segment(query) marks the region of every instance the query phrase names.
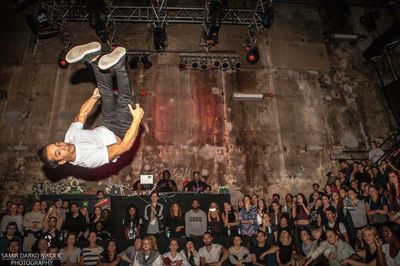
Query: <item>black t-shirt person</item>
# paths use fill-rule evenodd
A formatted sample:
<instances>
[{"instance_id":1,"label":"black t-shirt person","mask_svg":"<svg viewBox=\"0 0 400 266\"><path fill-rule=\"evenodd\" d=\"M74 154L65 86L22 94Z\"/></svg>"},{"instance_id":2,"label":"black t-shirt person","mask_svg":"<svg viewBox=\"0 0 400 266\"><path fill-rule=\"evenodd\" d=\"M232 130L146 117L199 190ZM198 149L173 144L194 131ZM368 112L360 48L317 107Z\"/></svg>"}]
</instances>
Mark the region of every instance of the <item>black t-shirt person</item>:
<instances>
[{"instance_id":1,"label":"black t-shirt person","mask_svg":"<svg viewBox=\"0 0 400 266\"><path fill-rule=\"evenodd\" d=\"M189 182L185 187L185 189L186 187L188 192L202 192L206 190L206 187L208 187L208 184L200 180L199 181L193 180Z\"/></svg>"},{"instance_id":2,"label":"black t-shirt person","mask_svg":"<svg viewBox=\"0 0 400 266\"><path fill-rule=\"evenodd\" d=\"M164 193L167 192L174 192L174 188L178 187L177 186L175 181L170 179L160 179L157 184L158 192Z\"/></svg>"}]
</instances>

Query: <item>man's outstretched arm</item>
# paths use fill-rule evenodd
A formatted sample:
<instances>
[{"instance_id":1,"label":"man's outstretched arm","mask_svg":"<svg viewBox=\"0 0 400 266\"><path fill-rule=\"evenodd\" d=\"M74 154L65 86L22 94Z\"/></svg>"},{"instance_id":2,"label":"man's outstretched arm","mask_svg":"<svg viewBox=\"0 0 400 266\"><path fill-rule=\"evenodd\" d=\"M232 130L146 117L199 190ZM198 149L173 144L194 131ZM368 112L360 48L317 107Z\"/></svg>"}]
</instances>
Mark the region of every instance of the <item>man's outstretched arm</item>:
<instances>
[{"instance_id":1,"label":"man's outstretched arm","mask_svg":"<svg viewBox=\"0 0 400 266\"><path fill-rule=\"evenodd\" d=\"M128 106L133 117L132 122L124 137L121 142L122 143L116 144L114 144L107 146L108 151L109 161L113 160L117 157L131 149L137 137L141 121L143 117L144 113L143 109L141 108L139 104L136 104L136 108L134 110L130 104Z\"/></svg>"},{"instance_id":2,"label":"man's outstretched arm","mask_svg":"<svg viewBox=\"0 0 400 266\"><path fill-rule=\"evenodd\" d=\"M85 124L86 121L89 115L92 111L96 103L101 96L99 92L98 88L95 88L92 95L89 99L85 101L81 107L79 112L76 117L75 116L74 122L79 122L83 124Z\"/></svg>"}]
</instances>

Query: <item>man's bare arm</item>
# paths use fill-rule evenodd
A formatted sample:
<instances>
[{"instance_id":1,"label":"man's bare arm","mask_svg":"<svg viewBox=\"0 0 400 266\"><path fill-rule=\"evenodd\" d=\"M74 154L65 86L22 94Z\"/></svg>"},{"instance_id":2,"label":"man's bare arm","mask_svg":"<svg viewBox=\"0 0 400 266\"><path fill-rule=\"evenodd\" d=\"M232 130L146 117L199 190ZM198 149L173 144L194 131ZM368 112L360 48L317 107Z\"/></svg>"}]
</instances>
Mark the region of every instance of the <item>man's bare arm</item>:
<instances>
[{"instance_id":1,"label":"man's bare arm","mask_svg":"<svg viewBox=\"0 0 400 266\"><path fill-rule=\"evenodd\" d=\"M76 117L75 116L74 122L79 122L83 124L85 124L86 121L89 115L92 111L94 107L98 100L101 96L99 92L98 88L95 88L92 95L89 99L85 101L81 107L79 112Z\"/></svg>"},{"instance_id":2,"label":"man's bare arm","mask_svg":"<svg viewBox=\"0 0 400 266\"><path fill-rule=\"evenodd\" d=\"M143 109L141 108L139 104L136 104L136 109L133 109L131 105L129 104L129 108L133 118L132 122L124 137L121 142L122 143L116 144L114 144L107 146L108 151L109 161L111 161L122 154L130 150L133 145L138 134L139 129L141 121L143 117L144 113Z\"/></svg>"}]
</instances>

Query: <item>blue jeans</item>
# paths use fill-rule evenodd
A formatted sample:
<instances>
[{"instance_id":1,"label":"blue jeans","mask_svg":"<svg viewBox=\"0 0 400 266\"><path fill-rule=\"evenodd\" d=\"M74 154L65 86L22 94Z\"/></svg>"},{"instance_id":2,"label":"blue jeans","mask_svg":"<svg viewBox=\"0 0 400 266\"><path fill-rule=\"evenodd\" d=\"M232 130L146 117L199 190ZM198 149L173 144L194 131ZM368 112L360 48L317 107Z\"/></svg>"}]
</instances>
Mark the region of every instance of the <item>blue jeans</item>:
<instances>
[{"instance_id":1,"label":"blue jeans","mask_svg":"<svg viewBox=\"0 0 400 266\"><path fill-rule=\"evenodd\" d=\"M93 70L97 83L98 88L101 95L101 99L102 103L101 108L101 116L103 125L113 132L114 134L122 139L125 135L131 124L132 120L132 116L128 107L128 104L134 104L134 97L130 89L128 74L125 62L125 60L121 60L121 62L114 66L113 70L116 74L118 92L117 96L113 91L113 82L112 77L109 71L103 71L99 69L96 62L87 62Z\"/></svg>"}]
</instances>

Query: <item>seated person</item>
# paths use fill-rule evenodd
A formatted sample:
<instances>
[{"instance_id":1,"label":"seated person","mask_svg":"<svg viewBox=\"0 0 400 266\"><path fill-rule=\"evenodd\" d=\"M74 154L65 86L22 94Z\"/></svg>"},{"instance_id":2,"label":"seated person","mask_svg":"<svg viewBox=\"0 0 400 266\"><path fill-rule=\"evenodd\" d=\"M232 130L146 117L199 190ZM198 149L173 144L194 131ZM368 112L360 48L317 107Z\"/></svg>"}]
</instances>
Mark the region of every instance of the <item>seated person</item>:
<instances>
[{"instance_id":1,"label":"seated person","mask_svg":"<svg viewBox=\"0 0 400 266\"><path fill-rule=\"evenodd\" d=\"M268 245L266 241L266 233L262 231L258 231L257 234L256 241L257 239L257 244L253 245L251 249L252 261L253 265L260 266L268 265L269 266L273 266L277 265L276 263L276 259L275 254L278 250L278 247Z\"/></svg>"},{"instance_id":2,"label":"seated person","mask_svg":"<svg viewBox=\"0 0 400 266\"><path fill-rule=\"evenodd\" d=\"M163 265L162 257L158 251L156 240L154 236L147 236L143 238L142 246L142 250L137 253L133 266L140 266L144 265L151 266L159 266Z\"/></svg>"},{"instance_id":3,"label":"seated person","mask_svg":"<svg viewBox=\"0 0 400 266\"><path fill-rule=\"evenodd\" d=\"M132 246L130 246L120 253L119 255L122 261L121 260L121 265L124 264L128 263L129 265L133 264L136 256L142 249L142 239L138 238L137 237L134 241L134 245Z\"/></svg>"},{"instance_id":4,"label":"seated person","mask_svg":"<svg viewBox=\"0 0 400 266\"><path fill-rule=\"evenodd\" d=\"M233 242L233 246L229 248L229 260L232 265L251 265L252 260L252 256L247 248L241 245L242 244L242 240L240 236L234 236Z\"/></svg>"},{"instance_id":5,"label":"seated person","mask_svg":"<svg viewBox=\"0 0 400 266\"><path fill-rule=\"evenodd\" d=\"M219 244L213 243L213 239L212 235L208 232L207 232L205 233L204 233L202 238L204 245L199 251L200 263L201 266L208 265L222 265L228 258L228 250L224 247Z\"/></svg>"},{"instance_id":6,"label":"seated person","mask_svg":"<svg viewBox=\"0 0 400 266\"><path fill-rule=\"evenodd\" d=\"M162 193L165 192L174 192L178 191L176 183L174 180L170 179L171 175L169 171L168 170L164 170L162 174L160 179L157 183L156 187L157 191Z\"/></svg>"},{"instance_id":7,"label":"seated person","mask_svg":"<svg viewBox=\"0 0 400 266\"><path fill-rule=\"evenodd\" d=\"M166 227L170 232L171 237L181 237L185 235L185 222L184 218L182 214L182 210L178 203L173 203L170 208L170 212L167 217L166 220Z\"/></svg>"},{"instance_id":8,"label":"seated person","mask_svg":"<svg viewBox=\"0 0 400 266\"><path fill-rule=\"evenodd\" d=\"M90 232L88 237L89 245L86 247L82 249L82 260L81 260L83 265L97 265L98 259L99 261L100 256L104 251L104 247L97 245L96 240L96 233L94 232Z\"/></svg>"},{"instance_id":9,"label":"seated person","mask_svg":"<svg viewBox=\"0 0 400 266\"><path fill-rule=\"evenodd\" d=\"M186 266L199 266L200 264L200 260L197 252L194 246L194 243L192 238L186 238L185 248L179 253L184 257L183 265Z\"/></svg>"},{"instance_id":10,"label":"seated person","mask_svg":"<svg viewBox=\"0 0 400 266\"><path fill-rule=\"evenodd\" d=\"M8 246L10 241L15 240L17 240L19 243L20 248L22 245L22 240L16 232L17 232L17 224L14 222L9 222L6 227L6 231L5 232L0 238L0 254L3 253L7 252Z\"/></svg>"},{"instance_id":11,"label":"seated person","mask_svg":"<svg viewBox=\"0 0 400 266\"><path fill-rule=\"evenodd\" d=\"M208 185L208 184L200 180L200 172L198 171L194 171L193 174L193 180L188 183L184 188L184 191L187 192L198 192L196 193L204 192L206 189Z\"/></svg>"},{"instance_id":12,"label":"seated person","mask_svg":"<svg viewBox=\"0 0 400 266\"><path fill-rule=\"evenodd\" d=\"M169 242L169 252L164 253L163 256L163 261L164 265L179 266L181 266L183 263L184 259L182 255L178 252L179 246L178 241L175 239L171 239Z\"/></svg>"}]
</instances>

